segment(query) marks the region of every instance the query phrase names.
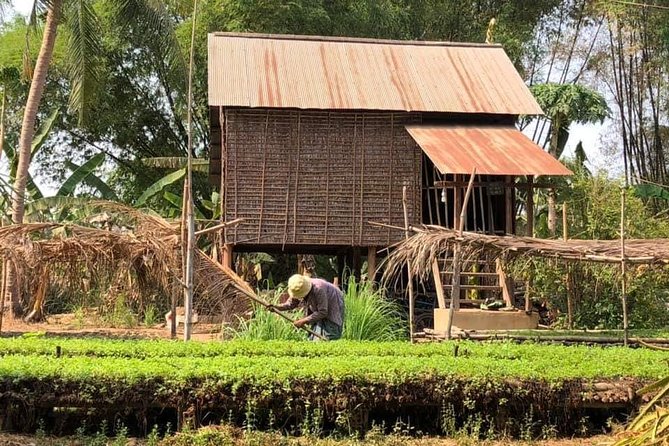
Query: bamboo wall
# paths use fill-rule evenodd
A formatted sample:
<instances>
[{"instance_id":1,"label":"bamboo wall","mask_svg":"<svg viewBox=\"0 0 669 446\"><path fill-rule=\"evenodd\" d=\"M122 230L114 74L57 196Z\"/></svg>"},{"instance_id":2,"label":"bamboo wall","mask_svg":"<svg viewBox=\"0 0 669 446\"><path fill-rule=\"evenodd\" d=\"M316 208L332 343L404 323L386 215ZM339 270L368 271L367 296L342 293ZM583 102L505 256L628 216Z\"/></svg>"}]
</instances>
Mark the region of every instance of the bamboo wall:
<instances>
[{"instance_id":1,"label":"bamboo wall","mask_svg":"<svg viewBox=\"0 0 669 446\"><path fill-rule=\"evenodd\" d=\"M246 223L226 232L227 243L248 245L385 246L404 238L403 232L370 226L367 221L375 221L404 227L402 189L405 184L409 189L409 218L412 223L421 221L421 151L404 128L404 124L420 122L420 115L405 113L338 112L258 109L226 109L221 117L223 142L221 147L225 221L243 217Z\"/></svg>"}]
</instances>

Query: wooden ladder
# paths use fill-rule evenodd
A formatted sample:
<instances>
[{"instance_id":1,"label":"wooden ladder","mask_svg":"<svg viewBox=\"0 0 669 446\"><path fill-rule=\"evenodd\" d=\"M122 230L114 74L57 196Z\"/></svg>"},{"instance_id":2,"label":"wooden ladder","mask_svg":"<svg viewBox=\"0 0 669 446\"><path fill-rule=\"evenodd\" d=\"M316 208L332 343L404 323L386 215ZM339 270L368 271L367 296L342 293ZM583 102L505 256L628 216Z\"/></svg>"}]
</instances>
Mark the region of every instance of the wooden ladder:
<instances>
[{"instance_id":1,"label":"wooden ladder","mask_svg":"<svg viewBox=\"0 0 669 446\"><path fill-rule=\"evenodd\" d=\"M476 307L483 303L486 297L491 297L497 294L506 302L507 306L513 306L513 281L506 276L499 260L493 262L484 259L461 261L460 282L460 293L459 306ZM453 270L453 259L452 254L438 260L432 266L432 270L440 308L448 308L450 304ZM467 293L479 296L479 298L467 298L462 296Z\"/></svg>"}]
</instances>

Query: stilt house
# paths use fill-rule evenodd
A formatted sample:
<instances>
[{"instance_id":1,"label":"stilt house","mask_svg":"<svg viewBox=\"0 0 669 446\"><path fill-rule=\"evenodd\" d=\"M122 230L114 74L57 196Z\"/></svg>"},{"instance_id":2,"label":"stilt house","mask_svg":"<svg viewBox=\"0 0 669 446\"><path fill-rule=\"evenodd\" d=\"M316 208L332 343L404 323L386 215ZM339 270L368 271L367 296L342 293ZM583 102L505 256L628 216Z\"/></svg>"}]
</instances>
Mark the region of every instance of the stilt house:
<instances>
[{"instance_id":1,"label":"stilt house","mask_svg":"<svg viewBox=\"0 0 669 446\"><path fill-rule=\"evenodd\" d=\"M208 90L211 127L210 180L221 187L223 220L245 219L244 223L225 232L227 250L246 251L345 254L375 252L404 238L404 230L370 225L371 221L404 228L403 188L407 186L408 217L411 224L430 223L456 228L468 177L475 166L479 175L469 204L465 229L497 234L514 232L514 202L517 183L529 183L537 175L567 175L569 171L514 127L519 115L542 115L542 111L500 45L302 36L214 33L209 35Z\"/></svg>"}]
</instances>

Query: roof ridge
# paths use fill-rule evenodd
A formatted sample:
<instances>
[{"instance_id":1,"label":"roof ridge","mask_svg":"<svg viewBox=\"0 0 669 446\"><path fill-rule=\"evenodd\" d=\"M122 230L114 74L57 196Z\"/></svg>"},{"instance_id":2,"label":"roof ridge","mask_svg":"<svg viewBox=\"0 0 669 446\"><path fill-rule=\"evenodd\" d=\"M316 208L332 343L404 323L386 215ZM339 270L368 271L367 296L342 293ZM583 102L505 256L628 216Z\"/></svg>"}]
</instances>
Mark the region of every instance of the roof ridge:
<instances>
[{"instance_id":1,"label":"roof ridge","mask_svg":"<svg viewBox=\"0 0 669 446\"><path fill-rule=\"evenodd\" d=\"M277 40L309 41L322 42L360 43L371 44L405 45L428 46L455 47L501 48L502 44L494 44L467 42L431 41L409 40L402 40L382 39L340 36L299 35L285 34L250 33L232 32L214 32L209 34L216 37L226 37L256 39Z\"/></svg>"}]
</instances>

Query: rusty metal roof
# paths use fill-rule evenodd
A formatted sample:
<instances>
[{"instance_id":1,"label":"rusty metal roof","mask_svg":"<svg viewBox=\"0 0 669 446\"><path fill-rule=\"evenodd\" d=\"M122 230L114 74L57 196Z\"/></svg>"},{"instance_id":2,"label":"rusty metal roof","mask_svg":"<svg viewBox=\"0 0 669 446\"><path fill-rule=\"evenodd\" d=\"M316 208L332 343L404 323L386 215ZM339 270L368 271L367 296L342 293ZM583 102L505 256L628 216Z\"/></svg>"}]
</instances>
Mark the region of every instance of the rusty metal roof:
<instances>
[{"instance_id":1,"label":"rusty metal roof","mask_svg":"<svg viewBox=\"0 0 669 446\"><path fill-rule=\"evenodd\" d=\"M406 127L410 134L442 174L470 174L475 166L478 174L495 175L571 175L572 172L513 126L475 126L453 125L411 125Z\"/></svg>"},{"instance_id":2,"label":"rusty metal roof","mask_svg":"<svg viewBox=\"0 0 669 446\"><path fill-rule=\"evenodd\" d=\"M215 106L266 107L312 109L341 109L506 114L542 114L541 110L501 46L495 45L436 42L402 41L344 38L225 33L209 34L209 60L208 64L209 104Z\"/></svg>"}]
</instances>

